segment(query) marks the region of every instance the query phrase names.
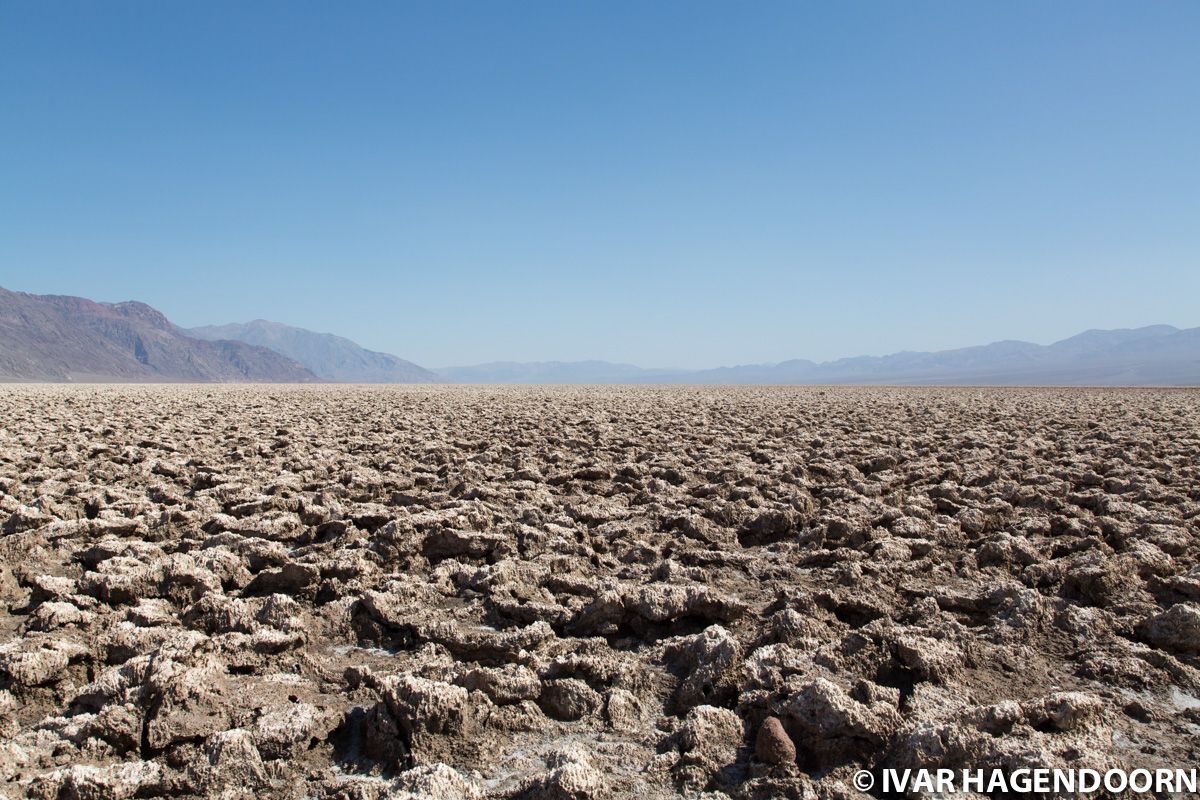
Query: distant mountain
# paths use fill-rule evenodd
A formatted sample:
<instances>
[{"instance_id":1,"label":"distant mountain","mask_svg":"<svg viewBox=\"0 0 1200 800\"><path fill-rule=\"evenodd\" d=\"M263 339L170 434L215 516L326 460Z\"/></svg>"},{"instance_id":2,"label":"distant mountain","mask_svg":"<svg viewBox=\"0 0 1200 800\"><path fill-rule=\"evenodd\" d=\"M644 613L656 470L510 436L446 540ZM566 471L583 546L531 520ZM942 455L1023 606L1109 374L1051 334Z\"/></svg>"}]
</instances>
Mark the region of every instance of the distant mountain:
<instances>
[{"instance_id":1,"label":"distant mountain","mask_svg":"<svg viewBox=\"0 0 1200 800\"><path fill-rule=\"evenodd\" d=\"M156 310L140 302L100 303L79 297L29 294L0 289L0 381L147 382L313 382L319 379L299 363L269 349L235 341L205 341L188 336Z\"/></svg>"},{"instance_id":2,"label":"distant mountain","mask_svg":"<svg viewBox=\"0 0 1200 800\"><path fill-rule=\"evenodd\" d=\"M1200 385L1200 328L1181 330L1169 326L1159 325L1135 329L1091 331L1045 346L1019 341L1002 341L987 345L932 352L902 352L879 357L856 357L821 363L788 361L777 365L757 365L702 371L689 376L689 382L738 383L973 385Z\"/></svg>"},{"instance_id":3,"label":"distant mountain","mask_svg":"<svg viewBox=\"0 0 1200 800\"><path fill-rule=\"evenodd\" d=\"M650 369L598 361L483 364L475 367L457 367L440 371L452 381L466 383L796 384L935 385L1163 385L1200 386L1200 328L1180 329L1164 324L1134 329L1092 330L1046 346L1020 341L1002 341L986 345L933 352L901 352L878 357L862 356L820 363L806 360L791 360L774 364L754 364L693 371Z\"/></svg>"},{"instance_id":4,"label":"distant mountain","mask_svg":"<svg viewBox=\"0 0 1200 800\"><path fill-rule=\"evenodd\" d=\"M630 364L595 361L563 362L496 362L431 371L392 355L366 350L348 339L262 320L187 330L177 327L156 310L140 302L108 304L71 296L41 296L0 289L0 381L153 382L283 382L533 384L764 384L987 385L1149 385L1200 386L1200 329L1155 325L1134 329L1090 330L1049 345L1010 340L984 345L932 352L900 352L882 356L862 356L818 363L799 359L772 364L752 364L700 370L646 369Z\"/></svg>"},{"instance_id":5,"label":"distant mountain","mask_svg":"<svg viewBox=\"0 0 1200 800\"><path fill-rule=\"evenodd\" d=\"M413 363L389 354L366 350L351 340L330 334L317 332L259 319L251 322L193 328L187 332L198 338L211 340L229 339L269 348L299 362L320 378L331 381L350 383L429 383L444 382L444 378Z\"/></svg>"},{"instance_id":6,"label":"distant mountain","mask_svg":"<svg viewBox=\"0 0 1200 800\"><path fill-rule=\"evenodd\" d=\"M450 367L438 370L439 374L452 383L481 384L610 384L646 382L655 376L663 378L664 382L669 378L689 374L678 370L648 370L633 365L592 360L575 362L492 362L472 366Z\"/></svg>"}]
</instances>

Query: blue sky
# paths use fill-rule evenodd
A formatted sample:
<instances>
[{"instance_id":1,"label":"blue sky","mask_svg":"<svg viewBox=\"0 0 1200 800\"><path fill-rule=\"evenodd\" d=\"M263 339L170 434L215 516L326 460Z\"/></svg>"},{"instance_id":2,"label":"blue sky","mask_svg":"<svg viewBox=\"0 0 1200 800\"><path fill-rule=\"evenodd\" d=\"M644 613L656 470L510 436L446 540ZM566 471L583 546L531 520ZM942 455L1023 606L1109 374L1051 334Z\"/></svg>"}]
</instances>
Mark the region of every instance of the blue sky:
<instances>
[{"instance_id":1,"label":"blue sky","mask_svg":"<svg viewBox=\"0 0 1200 800\"><path fill-rule=\"evenodd\" d=\"M487 361L601 358L657 366L701 366L942 348L1014 337L1046 343L1091 327L1200 323L1200 4L1193 2L528 2L137 2L77 3L0 1L0 286L27 291L144 300L184 326L263 318L334 332L431 366Z\"/></svg>"}]
</instances>

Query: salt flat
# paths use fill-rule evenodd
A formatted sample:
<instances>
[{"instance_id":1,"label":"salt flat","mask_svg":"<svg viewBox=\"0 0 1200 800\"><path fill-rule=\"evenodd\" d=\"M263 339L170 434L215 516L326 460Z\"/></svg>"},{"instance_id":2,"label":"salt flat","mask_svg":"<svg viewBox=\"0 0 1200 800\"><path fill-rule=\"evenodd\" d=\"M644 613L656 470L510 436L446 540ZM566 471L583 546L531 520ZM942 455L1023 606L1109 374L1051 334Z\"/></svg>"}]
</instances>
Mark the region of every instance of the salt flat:
<instances>
[{"instance_id":1,"label":"salt flat","mask_svg":"<svg viewBox=\"0 0 1200 800\"><path fill-rule=\"evenodd\" d=\"M707 790L739 797L857 797L848 778L861 767L1194 766L1200 747L1200 697L1200 390L777 388L0 386L0 601L0 779L11 796L106 798L141 796L665 798Z\"/></svg>"}]
</instances>

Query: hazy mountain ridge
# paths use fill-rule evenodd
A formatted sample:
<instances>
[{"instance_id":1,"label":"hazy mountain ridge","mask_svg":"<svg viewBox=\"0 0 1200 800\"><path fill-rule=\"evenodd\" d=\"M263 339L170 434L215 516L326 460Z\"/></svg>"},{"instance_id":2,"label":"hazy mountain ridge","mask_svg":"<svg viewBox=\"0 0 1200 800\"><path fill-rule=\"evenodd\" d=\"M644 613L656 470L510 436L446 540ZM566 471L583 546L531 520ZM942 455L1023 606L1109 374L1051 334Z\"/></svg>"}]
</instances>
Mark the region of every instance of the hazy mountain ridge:
<instances>
[{"instance_id":1,"label":"hazy mountain ridge","mask_svg":"<svg viewBox=\"0 0 1200 800\"><path fill-rule=\"evenodd\" d=\"M371 351L346 338L327 333L320 333L280 323L259 319L250 322L198 327L187 330L188 334L205 340L224 339L235 340L269 348L299 362L320 378L334 382L355 383L432 383L445 382L445 378L416 364L387 353Z\"/></svg>"},{"instance_id":2,"label":"hazy mountain ridge","mask_svg":"<svg viewBox=\"0 0 1200 800\"><path fill-rule=\"evenodd\" d=\"M72 296L30 294L0 289L0 381L101 382L316 382L318 378L297 362L270 349L234 341L206 341L187 336L155 309L137 301L109 304Z\"/></svg>"},{"instance_id":3,"label":"hazy mountain ridge","mask_svg":"<svg viewBox=\"0 0 1200 800\"><path fill-rule=\"evenodd\" d=\"M630 364L591 360L574 362L549 361L539 362L521 362L501 361L461 367L447 367L436 371L451 383L546 383L553 384L596 383L607 384L645 381L650 375L668 377L685 373L675 370L662 370L646 369Z\"/></svg>"},{"instance_id":4,"label":"hazy mountain ridge","mask_svg":"<svg viewBox=\"0 0 1200 800\"><path fill-rule=\"evenodd\" d=\"M794 359L772 364L749 364L697 370L648 369L625 363L598 361L502 362L429 370L390 354L368 350L343 337L262 320L186 330L175 326L159 311L141 302L99 303L82 297L30 294L0 289L0 381L261 382L311 382L321 380L349 383L652 384L1133 385L1200 386L1200 329L1155 325L1135 329L1089 330L1046 346L1014 340L933 352L904 351L881 356L861 356L822 362Z\"/></svg>"},{"instance_id":5,"label":"hazy mountain ridge","mask_svg":"<svg viewBox=\"0 0 1200 800\"><path fill-rule=\"evenodd\" d=\"M881 356L859 356L820 363L799 358L773 364L750 364L699 370L644 369L600 361L570 362L503 363L503 371L490 364L441 370L451 381L466 383L599 383L792 384L1001 385L1200 385L1200 328L1180 329L1165 324L1133 329L1090 330L1046 346L1014 339L936 352L907 351Z\"/></svg>"}]
</instances>

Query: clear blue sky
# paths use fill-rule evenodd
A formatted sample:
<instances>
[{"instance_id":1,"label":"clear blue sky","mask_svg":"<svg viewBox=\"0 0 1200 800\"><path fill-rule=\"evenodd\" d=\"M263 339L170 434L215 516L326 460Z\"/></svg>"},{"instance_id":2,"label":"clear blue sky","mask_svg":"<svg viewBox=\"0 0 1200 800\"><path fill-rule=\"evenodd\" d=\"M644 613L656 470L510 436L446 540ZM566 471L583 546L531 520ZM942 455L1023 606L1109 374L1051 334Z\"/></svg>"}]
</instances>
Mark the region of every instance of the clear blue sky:
<instances>
[{"instance_id":1,"label":"clear blue sky","mask_svg":"<svg viewBox=\"0 0 1200 800\"><path fill-rule=\"evenodd\" d=\"M1092 327L1200 324L1200 2L560 2L30 2L0 0L0 284L11 289L147 301L184 326L263 318L339 333L430 366L511 360L604 358L654 366L698 366L932 349L1013 337L1046 342Z\"/></svg>"}]
</instances>

